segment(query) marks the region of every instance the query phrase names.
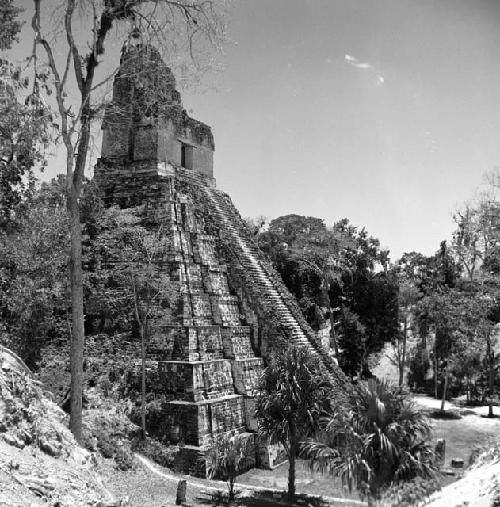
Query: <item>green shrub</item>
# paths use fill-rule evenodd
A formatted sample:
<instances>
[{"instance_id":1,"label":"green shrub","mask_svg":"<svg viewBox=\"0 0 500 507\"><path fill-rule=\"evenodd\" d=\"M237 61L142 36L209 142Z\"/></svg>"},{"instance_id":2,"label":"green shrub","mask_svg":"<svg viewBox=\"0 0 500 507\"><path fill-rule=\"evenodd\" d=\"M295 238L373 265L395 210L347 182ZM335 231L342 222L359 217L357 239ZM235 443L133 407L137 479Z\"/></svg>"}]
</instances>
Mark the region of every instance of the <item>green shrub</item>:
<instances>
[{"instance_id":1,"label":"green shrub","mask_svg":"<svg viewBox=\"0 0 500 507\"><path fill-rule=\"evenodd\" d=\"M417 477L410 481L394 484L384 492L377 504L381 507L410 507L416 505L423 500L428 497L433 493L441 488L441 482L435 478L427 478Z\"/></svg>"}]
</instances>

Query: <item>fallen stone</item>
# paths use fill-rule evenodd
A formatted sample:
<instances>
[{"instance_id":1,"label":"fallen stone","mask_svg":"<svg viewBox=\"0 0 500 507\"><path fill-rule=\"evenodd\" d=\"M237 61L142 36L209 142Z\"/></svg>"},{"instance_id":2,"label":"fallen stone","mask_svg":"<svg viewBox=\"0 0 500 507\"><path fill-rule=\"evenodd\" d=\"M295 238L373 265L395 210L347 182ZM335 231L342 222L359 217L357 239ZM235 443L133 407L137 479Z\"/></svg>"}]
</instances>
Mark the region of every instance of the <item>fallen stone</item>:
<instances>
[{"instance_id":1,"label":"fallen stone","mask_svg":"<svg viewBox=\"0 0 500 507\"><path fill-rule=\"evenodd\" d=\"M89 446L91 450L95 452L96 451L98 450L98 440L96 437L92 437L89 442Z\"/></svg>"},{"instance_id":2,"label":"fallen stone","mask_svg":"<svg viewBox=\"0 0 500 507\"><path fill-rule=\"evenodd\" d=\"M451 462L451 467L454 468L463 468L464 466L464 460L462 459L452 459Z\"/></svg>"},{"instance_id":3,"label":"fallen stone","mask_svg":"<svg viewBox=\"0 0 500 507\"><path fill-rule=\"evenodd\" d=\"M28 487L35 486L35 485L41 488L43 488L47 490L54 490L55 488L55 482L52 480L46 478L42 478L34 476L29 476L25 479L29 482Z\"/></svg>"},{"instance_id":4,"label":"fallen stone","mask_svg":"<svg viewBox=\"0 0 500 507\"><path fill-rule=\"evenodd\" d=\"M24 430L21 430L22 437L24 441L27 445L29 445L33 442L33 438L31 433L29 433L26 429L22 429Z\"/></svg>"},{"instance_id":5,"label":"fallen stone","mask_svg":"<svg viewBox=\"0 0 500 507\"><path fill-rule=\"evenodd\" d=\"M40 440L39 445L40 449L47 454L54 457L57 457L61 455L61 449L52 443L45 440Z\"/></svg>"},{"instance_id":6,"label":"fallen stone","mask_svg":"<svg viewBox=\"0 0 500 507\"><path fill-rule=\"evenodd\" d=\"M3 438L6 443L17 448L22 449L25 447L25 443L22 440L15 436L11 434L8 433L3 435Z\"/></svg>"},{"instance_id":7,"label":"fallen stone","mask_svg":"<svg viewBox=\"0 0 500 507\"><path fill-rule=\"evenodd\" d=\"M16 461L15 460L11 460L9 463L9 468L12 470L19 470L20 466L20 464Z\"/></svg>"}]
</instances>

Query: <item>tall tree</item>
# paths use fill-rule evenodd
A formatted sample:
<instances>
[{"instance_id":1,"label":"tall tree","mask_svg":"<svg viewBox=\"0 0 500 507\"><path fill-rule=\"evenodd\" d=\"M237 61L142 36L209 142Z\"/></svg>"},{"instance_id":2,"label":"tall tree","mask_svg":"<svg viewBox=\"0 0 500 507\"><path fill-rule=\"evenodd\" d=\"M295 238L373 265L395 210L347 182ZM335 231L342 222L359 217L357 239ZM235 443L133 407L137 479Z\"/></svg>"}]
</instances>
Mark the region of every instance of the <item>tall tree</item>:
<instances>
[{"instance_id":1,"label":"tall tree","mask_svg":"<svg viewBox=\"0 0 500 507\"><path fill-rule=\"evenodd\" d=\"M0 231L0 342L16 351L30 367L35 367L40 357L41 350L49 341L61 339L68 334L68 309L66 276L68 243L67 222L63 198L59 192L59 183L54 181L43 185L34 191L26 210L17 220L15 232Z\"/></svg>"},{"instance_id":2,"label":"tall tree","mask_svg":"<svg viewBox=\"0 0 500 507\"><path fill-rule=\"evenodd\" d=\"M434 394L437 399L439 383L441 379L441 410L444 410L447 393L452 378L464 373L471 378L471 368L479 366L475 358L477 352L482 351L481 355L485 360L489 371L494 371L495 361L495 347L491 346L495 336L493 332L498 313L498 298L484 292L484 288L481 284L468 282L465 286L452 289L442 289L438 292L423 297L418 304L417 313L425 316L427 328L433 335Z\"/></svg>"},{"instance_id":3,"label":"tall tree","mask_svg":"<svg viewBox=\"0 0 500 507\"><path fill-rule=\"evenodd\" d=\"M467 274L469 282L472 282L474 278L483 256L483 245L481 239L480 229L481 219L479 209L474 209L471 205L467 204L463 209L459 211L454 215L454 219L457 225L457 229L453 236L453 244L455 253L460 263Z\"/></svg>"},{"instance_id":4,"label":"tall tree","mask_svg":"<svg viewBox=\"0 0 500 507\"><path fill-rule=\"evenodd\" d=\"M0 228L8 232L17 224L22 212L21 206L33 192L35 183L34 170L37 167L43 168L44 158L44 149L50 142L49 128L50 124L50 112L41 99L37 83L32 84L19 66L15 66L4 57L3 51L9 49L16 40L21 24L17 19L20 9L16 8L11 0L0 0Z\"/></svg>"},{"instance_id":5,"label":"tall tree","mask_svg":"<svg viewBox=\"0 0 500 507\"><path fill-rule=\"evenodd\" d=\"M276 355L265 369L259 384L256 402L256 414L258 418L259 431L273 443L280 444L284 447L289 461L288 490L289 498L293 501L295 494L295 463L299 448L299 444L316 430L319 419L328 407L333 394L329 376L323 371L318 359L314 357L304 348L291 347L286 351Z\"/></svg>"},{"instance_id":6,"label":"tall tree","mask_svg":"<svg viewBox=\"0 0 500 507\"><path fill-rule=\"evenodd\" d=\"M430 478L434 473L434 453L430 444L431 428L429 422L420 410L415 407L405 390L371 379L367 382L361 382L352 410L346 410L341 407L337 407L321 421L321 430L316 437L307 440L302 446L305 457L309 459L313 468L340 477L343 483L351 490L355 485L363 496L368 497L368 505L374 505L374 501L379 498L382 492L391 484L421 476Z\"/></svg>"},{"instance_id":7,"label":"tall tree","mask_svg":"<svg viewBox=\"0 0 500 507\"><path fill-rule=\"evenodd\" d=\"M323 309L329 308L328 291L331 280L335 275L335 265L340 258L339 251L339 245L342 239L325 226L323 220L313 217L307 217L293 214L280 217L271 222L267 231L262 232L258 237L259 246L270 256L288 288L295 295L306 318L312 327L317 330L324 324L325 317Z\"/></svg>"},{"instance_id":8,"label":"tall tree","mask_svg":"<svg viewBox=\"0 0 500 507\"><path fill-rule=\"evenodd\" d=\"M55 97L60 125L60 135L66 151L66 173L67 177L66 198L71 240L70 257L71 304L72 308L71 373L71 406L70 427L77 440L82 441L82 401L84 326L84 316L82 270L82 236L80 212L80 198L91 138L91 122L102 108L102 102L95 102L99 91L114 73L114 69L97 82L96 73L113 27L129 30L131 25L140 30L146 41L155 40L157 44L174 48L184 48L189 57L196 58L197 48L218 46L224 35L224 23L221 8L224 0L126 0L84 1L68 0L64 3L62 24L67 53L65 62L58 62L55 39L49 36L44 29L45 22L52 22L58 16L52 4L41 0L34 0L34 11L32 26L35 36L35 65L38 61L36 47L42 48ZM78 100L70 99L70 90L74 86L78 89ZM57 52L61 51L62 39L57 38ZM79 25L78 30L73 29L77 20Z\"/></svg>"},{"instance_id":9,"label":"tall tree","mask_svg":"<svg viewBox=\"0 0 500 507\"><path fill-rule=\"evenodd\" d=\"M456 263L446 241L441 241L439 250L433 256L425 256L415 252L405 253L397 262L397 270L400 286L400 304L406 299L409 306L405 309L399 306L399 317L404 329L404 323L401 318L406 315L412 324L413 331L420 338L411 362L410 373L411 380L420 387L425 386L427 369L429 364L428 339L434 332L433 322L431 312L433 298L453 289L459 283L461 270L460 266ZM434 362L435 395L437 396L439 366ZM398 344L402 345L401 336L399 336ZM426 302L421 301L426 298ZM442 330L439 331L441 337Z\"/></svg>"},{"instance_id":10,"label":"tall tree","mask_svg":"<svg viewBox=\"0 0 500 507\"><path fill-rule=\"evenodd\" d=\"M394 343L396 355L396 362L399 373L399 385L402 386L404 382L404 378L407 361L408 345L408 340L410 335L413 331L413 314L414 308L422 294L418 290L404 275L399 275L398 305L398 319L400 328Z\"/></svg>"},{"instance_id":11,"label":"tall tree","mask_svg":"<svg viewBox=\"0 0 500 507\"><path fill-rule=\"evenodd\" d=\"M207 462L207 474L211 479L220 478L227 480L228 490L227 506L231 506L236 496L234 488L237 476L250 468L254 463L254 451L251 444L251 440L240 434L229 434L225 433L215 438L212 446L206 454Z\"/></svg>"},{"instance_id":12,"label":"tall tree","mask_svg":"<svg viewBox=\"0 0 500 507\"><path fill-rule=\"evenodd\" d=\"M367 358L370 353L378 350L397 333L397 282L388 267L388 252L382 249L378 240L370 236L364 228L359 229L344 219L337 222L331 227L327 227L322 219L297 215L288 215L272 220L267 231L258 235L259 246L271 257L289 290L296 296L307 320L314 329L330 328L330 343L344 370L352 376L367 374Z\"/></svg>"},{"instance_id":13,"label":"tall tree","mask_svg":"<svg viewBox=\"0 0 500 507\"><path fill-rule=\"evenodd\" d=\"M489 187L481 193L474 203L467 203L455 216L457 227L453 237L454 252L458 262L467 274L467 284L464 288L473 300L475 306L470 310L475 313L477 322L478 345L481 344L488 372L489 407L489 414L493 417L493 410L492 399L494 395L497 357L496 350L497 335L492 326L500 320L500 312L498 308L499 294L499 276L500 256L500 202L498 195L500 170L496 169L485 176Z\"/></svg>"},{"instance_id":14,"label":"tall tree","mask_svg":"<svg viewBox=\"0 0 500 507\"><path fill-rule=\"evenodd\" d=\"M162 228L152 229L145 224L146 216L143 207L131 208L122 210L112 207L100 211L98 229L84 249L85 260L90 268L85 274L85 286L87 294L87 302L95 308L99 307L103 315L111 316L116 320L123 319L127 321L126 328L130 331L132 320L139 335L141 356L141 385L140 392L142 437L146 437L146 376L148 348L150 342L152 325L155 320L165 316L166 308L170 307L175 297L168 275L162 269L171 244Z\"/></svg>"},{"instance_id":15,"label":"tall tree","mask_svg":"<svg viewBox=\"0 0 500 507\"><path fill-rule=\"evenodd\" d=\"M18 16L22 9L14 6L13 0L0 0L0 51L2 51L11 48L13 42L16 41L22 25L18 19Z\"/></svg>"}]
</instances>

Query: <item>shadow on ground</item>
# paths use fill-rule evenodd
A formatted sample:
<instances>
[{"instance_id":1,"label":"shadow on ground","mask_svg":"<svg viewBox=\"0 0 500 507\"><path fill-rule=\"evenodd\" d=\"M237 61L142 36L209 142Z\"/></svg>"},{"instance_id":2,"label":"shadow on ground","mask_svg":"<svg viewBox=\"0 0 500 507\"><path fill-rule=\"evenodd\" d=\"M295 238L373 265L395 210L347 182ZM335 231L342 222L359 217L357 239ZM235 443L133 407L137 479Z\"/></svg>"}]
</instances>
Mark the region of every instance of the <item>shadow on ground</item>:
<instances>
[{"instance_id":1,"label":"shadow on ground","mask_svg":"<svg viewBox=\"0 0 500 507\"><path fill-rule=\"evenodd\" d=\"M278 493L271 491L247 491L243 492L237 492L235 500L230 504L235 507L256 507L279 506L302 507L322 507L331 506L331 503L325 501L319 498L312 498L307 495L297 494L295 502L291 503L287 500L286 494ZM195 499L200 504L214 506L227 506L227 492L218 491L213 493L203 492Z\"/></svg>"}]
</instances>

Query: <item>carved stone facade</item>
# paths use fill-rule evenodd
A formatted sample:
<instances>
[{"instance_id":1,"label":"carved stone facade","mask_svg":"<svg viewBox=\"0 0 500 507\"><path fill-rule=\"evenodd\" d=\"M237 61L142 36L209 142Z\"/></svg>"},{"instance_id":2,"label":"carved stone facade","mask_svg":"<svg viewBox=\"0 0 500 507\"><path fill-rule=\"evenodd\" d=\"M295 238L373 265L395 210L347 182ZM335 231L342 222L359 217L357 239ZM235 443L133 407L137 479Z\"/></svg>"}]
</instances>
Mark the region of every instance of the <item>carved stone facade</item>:
<instances>
[{"instance_id":1,"label":"carved stone facade","mask_svg":"<svg viewBox=\"0 0 500 507\"><path fill-rule=\"evenodd\" d=\"M177 304L169 319L157 319L151 323L151 339L148 346L152 391L161 405L161 415L149 430L170 442L179 444L178 467L185 472L204 475L202 455L215 436L231 431L244 434L255 443L257 461L261 466L274 467L282 458L277 450L258 442L256 436L257 426L254 415L254 389L272 345L280 340L304 345L320 357L340 384L346 380L319 343L313 331L308 327L295 302L276 273L252 241L244 223L228 197L216 189L212 171L213 141L210 128L188 117L182 107L172 74L152 48L131 47L124 52L121 71L115 77L113 102L106 113L102 154L95 169L95 180L107 203L127 207L142 205L146 210L148 227L168 231L171 246L167 261L162 267L170 283L177 288ZM191 143L195 154L190 168L185 158L179 159L183 143ZM149 100L147 88L153 85L160 88L156 100ZM144 68L148 79L142 81Z\"/></svg>"},{"instance_id":2,"label":"carved stone facade","mask_svg":"<svg viewBox=\"0 0 500 507\"><path fill-rule=\"evenodd\" d=\"M175 79L169 68L165 66L157 50L150 46L131 45L125 48L122 55L120 69L115 78L113 88L113 101L106 111L103 127L103 141L101 157L106 160L122 160L136 162L154 160L192 170L196 170L209 177L213 177L213 159L214 143L211 131L208 126L189 117L182 106L179 92L175 88Z\"/></svg>"}]
</instances>

